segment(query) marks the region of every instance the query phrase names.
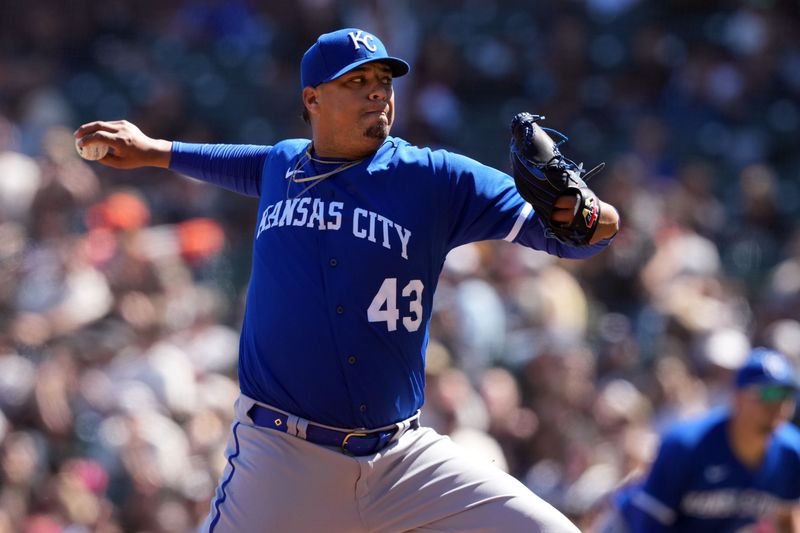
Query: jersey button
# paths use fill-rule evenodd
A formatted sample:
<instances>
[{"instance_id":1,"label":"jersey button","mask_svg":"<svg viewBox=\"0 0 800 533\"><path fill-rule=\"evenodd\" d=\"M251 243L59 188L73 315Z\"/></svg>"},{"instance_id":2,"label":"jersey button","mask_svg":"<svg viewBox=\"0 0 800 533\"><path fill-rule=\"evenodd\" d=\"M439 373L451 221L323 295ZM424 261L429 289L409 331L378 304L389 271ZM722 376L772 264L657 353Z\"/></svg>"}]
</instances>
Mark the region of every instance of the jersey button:
<instances>
[{"instance_id":1,"label":"jersey button","mask_svg":"<svg viewBox=\"0 0 800 533\"><path fill-rule=\"evenodd\" d=\"M344 313L344 307L340 305L336 307L336 313L340 315Z\"/></svg>"},{"instance_id":2,"label":"jersey button","mask_svg":"<svg viewBox=\"0 0 800 533\"><path fill-rule=\"evenodd\" d=\"M347 361L350 365L354 365L355 364L357 360L356 357L351 355L351 356L348 357Z\"/></svg>"},{"instance_id":3,"label":"jersey button","mask_svg":"<svg viewBox=\"0 0 800 533\"><path fill-rule=\"evenodd\" d=\"M336 267L338 264L338 260L335 258L331 258L329 261L329 265L332 267Z\"/></svg>"},{"instance_id":4,"label":"jersey button","mask_svg":"<svg viewBox=\"0 0 800 533\"><path fill-rule=\"evenodd\" d=\"M367 405L365 404L361 404L359 409L361 413L365 413L367 410Z\"/></svg>"}]
</instances>

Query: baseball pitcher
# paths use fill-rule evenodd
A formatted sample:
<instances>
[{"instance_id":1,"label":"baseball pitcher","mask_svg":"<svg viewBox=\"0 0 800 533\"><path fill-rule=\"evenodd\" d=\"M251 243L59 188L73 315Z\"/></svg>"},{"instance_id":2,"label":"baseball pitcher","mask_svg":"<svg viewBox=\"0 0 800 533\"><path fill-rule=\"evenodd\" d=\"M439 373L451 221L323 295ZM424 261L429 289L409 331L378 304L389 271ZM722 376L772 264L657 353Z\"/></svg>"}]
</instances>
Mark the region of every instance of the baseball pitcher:
<instances>
[{"instance_id":1,"label":"baseball pitcher","mask_svg":"<svg viewBox=\"0 0 800 533\"><path fill-rule=\"evenodd\" d=\"M423 403L425 356L433 297L446 254L458 245L486 239L503 239L554 255L576 259L590 257L608 246L618 227L617 210L599 200L585 184L586 171L562 156L556 143L539 124L543 118L521 113L512 124L511 160L513 177L458 154L415 146L389 134L395 115L393 79L409 72L408 63L390 55L375 34L351 27L322 35L301 58L301 95L312 139L288 139L270 146L193 144L152 139L126 121L86 123L75 132L81 148L106 143L111 149L99 162L115 168L161 166L260 199L254 226L252 271L240 343L239 376L241 388L227 450L227 464L202 531L231 532L568 532L578 531L565 517L499 468L469 458L447 438L420 424L419 411Z\"/></svg>"}]
</instances>

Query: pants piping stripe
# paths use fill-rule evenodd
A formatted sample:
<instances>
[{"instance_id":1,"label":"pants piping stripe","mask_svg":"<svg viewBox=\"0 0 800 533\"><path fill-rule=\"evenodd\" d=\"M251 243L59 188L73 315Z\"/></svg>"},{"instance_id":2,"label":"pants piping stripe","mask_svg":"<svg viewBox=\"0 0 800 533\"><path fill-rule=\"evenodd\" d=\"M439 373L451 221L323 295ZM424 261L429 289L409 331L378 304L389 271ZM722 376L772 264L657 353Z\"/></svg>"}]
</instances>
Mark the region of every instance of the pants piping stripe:
<instances>
[{"instance_id":1,"label":"pants piping stripe","mask_svg":"<svg viewBox=\"0 0 800 533\"><path fill-rule=\"evenodd\" d=\"M209 533L213 533L214 529L221 517L220 506L226 499L225 489L232 479L235 472L235 466L233 462L234 458L238 457L240 450L239 442L237 433L236 431L241 422L236 422L233 428L233 433L235 444L235 451L228 458L228 463L231 468L229 475L222 483L220 487L221 491L221 496L216 499L214 503L215 512L215 516L209 527Z\"/></svg>"}]
</instances>

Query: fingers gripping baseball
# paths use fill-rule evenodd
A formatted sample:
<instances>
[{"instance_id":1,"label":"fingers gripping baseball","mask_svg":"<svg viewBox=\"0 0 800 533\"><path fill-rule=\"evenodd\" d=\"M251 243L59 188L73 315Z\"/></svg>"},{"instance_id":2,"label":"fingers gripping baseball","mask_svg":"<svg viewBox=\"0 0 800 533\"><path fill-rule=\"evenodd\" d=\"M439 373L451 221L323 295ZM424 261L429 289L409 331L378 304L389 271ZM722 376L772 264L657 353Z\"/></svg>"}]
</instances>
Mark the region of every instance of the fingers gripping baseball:
<instances>
[{"instance_id":1,"label":"fingers gripping baseball","mask_svg":"<svg viewBox=\"0 0 800 533\"><path fill-rule=\"evenodd\" d=\"M74 134L79 147L90 147L98 145L106 145L109 149L107 155L99 159L100 163L113 168L126 169L136 168L144 166L168 167L171 150L171 145L169 141L154 139L146 135L135 125L125 120L119 121L97 121L84 124L78 128Z\"/></svg>"}]
</instances>

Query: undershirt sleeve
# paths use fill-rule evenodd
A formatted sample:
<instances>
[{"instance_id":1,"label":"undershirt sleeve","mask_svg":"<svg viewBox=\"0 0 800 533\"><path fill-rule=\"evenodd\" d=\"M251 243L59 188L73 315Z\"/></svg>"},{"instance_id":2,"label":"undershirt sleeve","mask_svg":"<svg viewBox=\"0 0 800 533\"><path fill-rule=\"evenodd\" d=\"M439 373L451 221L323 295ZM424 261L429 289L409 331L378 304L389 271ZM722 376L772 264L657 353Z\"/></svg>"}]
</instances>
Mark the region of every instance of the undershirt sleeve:
<instances>
[{"instance_id":1,"label":"undershirt sleeve","mask_svg":"<svg viewBox=\"0 0 800 533\"><path fill-rule=\"evenodd\" d=\"M592 257L610 245L614 238L603 239L591 245L579 246L571 246L547 235L546 223L542 221L537 212L533 212L530 218L525 221L521 229L512 241L527 247L544 251L551 255L563 258L580 259Z\"/></svg>"},{"instance_id":2,"label":"undershirt sleeve","mask_svg":"<svg viewBox=\"0 0 800 533\"><path fill-rule=\"evenodd\" d=\"M264 163L272 147L268 146L233 144L206 144L186 143L174 141L172 147L169 169L193 178L208 182L229 190L248 196L259 196Z\"/></svg>"}]
</instances>

